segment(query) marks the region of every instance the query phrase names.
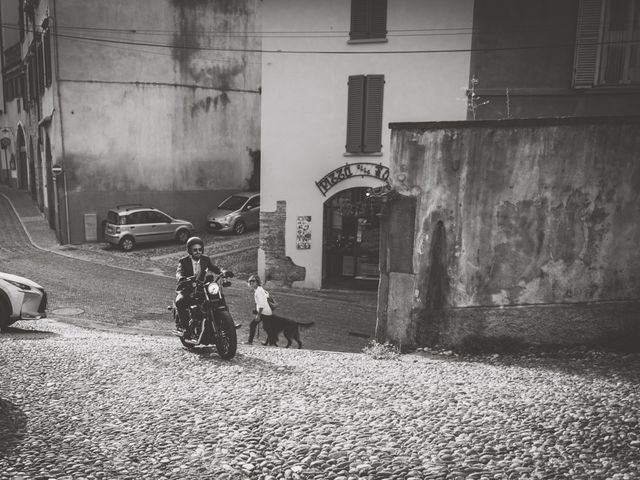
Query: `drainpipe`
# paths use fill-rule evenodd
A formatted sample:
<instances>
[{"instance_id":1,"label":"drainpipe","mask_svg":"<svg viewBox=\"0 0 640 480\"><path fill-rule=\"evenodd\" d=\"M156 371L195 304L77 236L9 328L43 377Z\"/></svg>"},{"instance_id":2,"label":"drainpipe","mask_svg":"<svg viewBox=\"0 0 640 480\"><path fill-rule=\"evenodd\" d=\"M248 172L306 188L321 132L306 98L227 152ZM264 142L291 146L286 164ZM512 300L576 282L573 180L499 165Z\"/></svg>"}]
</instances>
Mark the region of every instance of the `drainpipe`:
<instances>
[{"instance_id":1,"label":"drainpipe","mask_svg":"<svg viewBox=\"0 0 640 480\"><path fill-rule=\"evenodd\" d=\"M58 40L57 29L56 0L52 0L51 3L53 16L48 17L53 25L52 34L55 46L55 77L57 94L56 96L60 125L60 136L61 146L62 164L63 170L62 174L63 180L63 188L65 205L66 231L66 243L70 244L70 229L69 210L68 195L66 177L65 152L63 120L63 112L61 106L60 84L59 63ZM52 28L51 23L48 28Z\"/></svg>"}]
</instances>

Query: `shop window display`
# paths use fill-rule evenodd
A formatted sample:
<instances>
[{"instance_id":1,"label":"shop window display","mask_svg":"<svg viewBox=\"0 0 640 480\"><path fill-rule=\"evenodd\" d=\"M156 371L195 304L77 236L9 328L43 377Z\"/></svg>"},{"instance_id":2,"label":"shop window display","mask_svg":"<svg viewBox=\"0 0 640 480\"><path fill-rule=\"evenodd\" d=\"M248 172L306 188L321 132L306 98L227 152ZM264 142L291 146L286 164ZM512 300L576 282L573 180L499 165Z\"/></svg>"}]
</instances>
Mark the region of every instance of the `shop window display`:
<instances>
[{"instance_id":1,"label":"shop window display","mask_svg":"<svg viewBox=\"0 0 640 480\"><path fill-rule=\"evenodd\" d=\"M324 232L324 249L323 282L325 286L337 286L342 288L363 289L377 288L377 281L379 277L379 214L381 210L381 198L367 195L368 188L356 188L340 192L327 201L325 205Z\"/></svg>"}]
</instances>

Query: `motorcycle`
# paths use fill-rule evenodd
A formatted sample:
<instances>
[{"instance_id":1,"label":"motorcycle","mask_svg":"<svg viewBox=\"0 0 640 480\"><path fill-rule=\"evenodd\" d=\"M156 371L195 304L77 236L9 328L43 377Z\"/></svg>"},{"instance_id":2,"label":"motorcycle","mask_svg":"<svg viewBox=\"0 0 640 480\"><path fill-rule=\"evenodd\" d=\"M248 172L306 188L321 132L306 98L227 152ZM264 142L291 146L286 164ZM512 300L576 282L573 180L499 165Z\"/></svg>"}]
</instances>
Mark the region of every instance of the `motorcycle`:
<instances>
[{"instance_id":1,"label":"motorcycle","mask_svg":"<svg viewBox=\"0 0 640 480\"><path fill-rule=\"evenodd\" d=\"M179 283L177 289L182 291L184 295L192 296L196 303L188 308L189 320L188 324L183 332L176 332L181 342L186 348L191 350L202 346L215 345L219 356L226 360L233 358L237 350L237 338L235 324L229 311L223 292L223 288L232 285L228 279L234 276L233 272L224 270L219 275L207 274L203 282L194 276L187 278ZM172 311L174 320L177 320L177 309L175 302L168 309Z\"/></svg>"}]
</instances>

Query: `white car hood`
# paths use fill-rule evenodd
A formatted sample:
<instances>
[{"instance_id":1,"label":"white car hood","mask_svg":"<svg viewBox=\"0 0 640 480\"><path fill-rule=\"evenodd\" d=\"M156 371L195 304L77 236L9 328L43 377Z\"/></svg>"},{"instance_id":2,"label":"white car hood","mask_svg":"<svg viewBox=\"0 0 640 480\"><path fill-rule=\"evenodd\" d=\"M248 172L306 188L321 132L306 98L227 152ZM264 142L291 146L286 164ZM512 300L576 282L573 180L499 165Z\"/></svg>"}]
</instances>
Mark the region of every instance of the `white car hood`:
<instances>
[{"instance_id":1,"label":"white car hood","mask_svg":"<svg viewBox=\"0 0 640 480\"><path fill-rule=\"evenodd\" d=\"M43 289L43 287L37 283L33 281L23 277L2 272L0 272L0 279L10 280L12 281L19 282L34 288Z\"/></svg>"}]
</instances>

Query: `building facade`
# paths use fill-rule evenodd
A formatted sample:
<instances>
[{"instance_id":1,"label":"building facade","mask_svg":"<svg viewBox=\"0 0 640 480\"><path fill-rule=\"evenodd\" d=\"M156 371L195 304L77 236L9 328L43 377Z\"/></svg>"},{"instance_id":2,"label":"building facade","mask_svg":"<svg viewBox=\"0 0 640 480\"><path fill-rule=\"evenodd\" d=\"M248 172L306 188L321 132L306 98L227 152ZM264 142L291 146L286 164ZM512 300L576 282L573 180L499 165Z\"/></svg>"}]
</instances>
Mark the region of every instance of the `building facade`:
<instances>
[{"instance_id":1,"label":"building facade","mask_svg":"<svg viewBox=\"0 0 640 480\"><path fill-rule=\"evenodd\" d=\"M473 6L471 1L427 0L355 0L348 2L341 0L271 0L263 3L262 114L261 228L258 270L267 281L308 288L377 289L379 277L379 217L382 199L377 195L387 188L390 153L389 122L421 118L425 115L434 120L460 120L466 117L466 100L464 92L469 76L470 32Z\"/></svg>"},{"instance_id":2,"label":"building facade","mask_svg":"<svg viewBox=\"0 0 640 480\"><path fill-rule=\"evenodd\" d=\"M185 0L101 1L69 0L19 0L3 3L4 75L4 105L2 124L15 134L16 169L9 168L12 186L32 191L62 243L80 243L102 235L100 226L109 207L132 202L156 206L179 218L190 220L200 229L205 228L206 213L231 191L258 188L260 137L260 38L254 34L260 22L257 0L195 2Z\"/></svg>"},{"instance_id":3,"label":"building facade","mask_svg":"<svg viewBox=\"0 0 640 480\"><path fill-rule=\"evenodd\" d=\"M590 0L565 0L561 2L546 0L531 2L524 0L484 0L474 2L474 29L470 72L478 82L474 89L478 98L475 119L492 119L606 115L637 115L640 107L640 1ZM468 118L473 119L471 110Z\"/></svg>"}]
</instances>

